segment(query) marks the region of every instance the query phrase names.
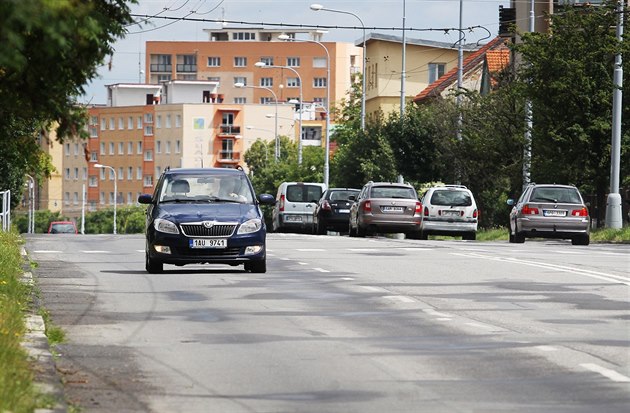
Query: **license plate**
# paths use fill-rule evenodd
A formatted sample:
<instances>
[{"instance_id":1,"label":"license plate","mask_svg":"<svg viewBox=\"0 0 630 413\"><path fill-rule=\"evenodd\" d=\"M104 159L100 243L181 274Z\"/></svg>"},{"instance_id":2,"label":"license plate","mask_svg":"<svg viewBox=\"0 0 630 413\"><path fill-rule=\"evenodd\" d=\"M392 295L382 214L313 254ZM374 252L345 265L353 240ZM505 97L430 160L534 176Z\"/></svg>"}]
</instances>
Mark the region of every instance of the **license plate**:
<instances>
[{"instance_id":1,"label":"license plate","mask_svg":"<svg viewBox=\"0 0 630 413\"><path fill-rule=\"evenodd\" d=\"M298 215L286 215L285 218L285 222L302 222L302 216Z\"/></svg>"},{"instance_id":2,"label":"license plate","mask_svg":"<svg viewBox=\"0 0 630 413\"><path fill-rule=\"evenodd\" d=\"M339 208L338 213L348 213L351 211L348 209L340 209Z\"/></svg>"},{"instance_id":3,"label":"license plate","mask_svg":"<svg viewBox=\"0 0 630 413\"><path fill-rule=\"evenodd\" d=\"M189 244L190 248L197 249L209 249L214 248L218 249L227 247L227 239L190 239Z\"/></svg>"},{"instance_id":4,"label":"license plate","mask_svg":"<svg viewBox=\"0 0 630 413\"><path fill-rule=\"evenodd\" d=\"M567 212L568 211L562 210L543 210L543 214L544 216L557 217L562 217L566 216Z\"/></svg>"},{"instance_id":5,"label":"license plate","mask_svg":"<svg viewBox=\"0 0 630 413\"><path fill-rule=\"evenodd\" d=\"M383 212L402 212L404 211L404 207L399 207L386 206L382 207L382 209Z\"/></svg>"},{"instance_id":6,"label":"license plate","mask_svg":"<svg viewBox=\"0 0 630 413\"><path fill-rule=\"evenodd\" d=\"M460 211L454 210L442 210L441 213L442 216L460 216Z\"/></svg>"}]
</instances>

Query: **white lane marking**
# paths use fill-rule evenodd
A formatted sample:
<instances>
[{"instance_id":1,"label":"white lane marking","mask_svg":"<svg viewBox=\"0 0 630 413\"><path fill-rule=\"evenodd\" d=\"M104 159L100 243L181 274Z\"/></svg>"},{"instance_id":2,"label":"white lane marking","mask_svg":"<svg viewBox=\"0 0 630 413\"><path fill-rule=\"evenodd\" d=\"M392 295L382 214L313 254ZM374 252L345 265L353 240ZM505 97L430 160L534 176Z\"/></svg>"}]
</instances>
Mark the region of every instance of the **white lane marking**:
<instances>
[{"instance_id":1,"label":"white lane marking","mask_svg":"<svg viewBox=\"0 0 630 413\"><path fill-rule=\"evenodd\" d=\"M62 251L52 250L35 250L34 253L41 253L45 254L52 253L62 253Z\"/></svg>"},{"instance_id":2,"label":"white lane marking","mask_svg":"<svg viewBox=\"0 0 630 413\"><path fill-rule=\"evenodd\" d=\"M541 351L548 352L558 351L558 348L552 346L544 345L537 345L539 346L535 346L535 348Z\"/></svg>"},{"instance_id":3,"label":"white lane marking","mask_svg":"<svg viewBox=\"0 0 630 413\"><path fill-rule=\"evenodd\" d=\"M350 277L343 277L340 279L347 281L351 281L355 280L354 278Z\"/></svg>"},{"instance_id":4,"label":"white lane marking","mask_svg":"<svg viewBox=\"0 0 630 413\"><path fill-rule=\"evenodd\" d=\"M328 273L331 271L327 270L320 268L313 268L314 270L324 273Z\"/></svg>"},{"instance_id":5,"label":"white lane marking","mask_svg":"<svg viewBox=\"0 0 630 413\"><path fill-rule=\"evenodd\" d=\"M308 265L308 263L302 262L298 262L299 265Z\"/></svg>"},{"instance_id":6,"label":"white lane marking","mask_svg":"<svg viewBox=\"0 0 630 413\"><path fill-rule=\"evenodd\" d=\"M437 318L434 320L441 321L452 321L452 318L442 317L441 318Z\"/></svg>"},{"instance_id":7,"label":"white lane marking","mask_svg":"<svg viewBox=\"0 0 630 413\"><path fill-rule=\"evenodd\" d=\"M373 292L386 292L388 291L384 289L379 287L367 286L362 286L363 289Z\"/></svg>"},{"instance_id":8,"label":"white lane marking","mask_svg":"<svg viewBox=\"0 0 630 413\"><path fill-rule=\"evenodd\" d=\"M473 322L469 322L464 324L466 324L466 325L477 328L488 330L494 330L496 327L489 325Z\"/></svg>"},{"instance_id":9,"label":"white lane marking","mask_svg":"<svg viewBox=\"0 0 630 413\"><path fill-rule=\"evenodd\" d=\"M413 303L417 301L412 298L407 296L395 295L388 295L390 296L385 296L382 298L390 299L398 301L405 303Z\"/></svg>"},{"instance_id":10,"label":"white lane marking","mask_svg":"<svg viewBox=\"0 0 630 413\"><path fill-rule=\"evenodd\" d=\"M580 251L576 251L560 250L555 250L554 253L563 254L568 254L566 255L575 254L582 254L584 253Z\"/></svg>"},{"instance_id":11,"label":"white lane marking","mask_svg":"<svg viewBox=\"0 0 630 413\"><path fill-rule=\"evenodd\" d=\"M81 253L90 254L106 254L111 253L111 251L99 250L82 250Z\"/></svg>"},{"instance_id":12,"label":"white lane marking","mask_svg":"<svg viewBox=\"0 0 630 413\"><path fill-rule=\"evenodd\" d=\"M146 251L144 250L136 250L136 252L142 253Z\"/></svg>"},{"instance_id":13,"label":"white lane marking","mask_svg":"<svg viewBox=\"0 0 630 413\"><path fill-rule=\"evenodd\" d=\"M448 318L452 317L450 314L442 313L432 309L423 309L422 311L430 315L440 317Z\"/></svg>"},{"instance_id":14,"label":"white lane marking","mask_svg":"<svg viewBox=\"0 0 630 413\"><path fill-rule=\"evenodd\" d=\"M290 261L293 259L285 257L284 257L282 258L281 259L281 260L286 261Z\"/></svg>"},{"instance_id":15,"label":"white lane marking","mask_svg":"<svg viewBox=\"0 0 630 413\"><path fill-rule=\"evenodd\" d=\"M304 252L323 252L327 251L325 249L313 248L306 248L302 249L296 249L297 251Z\"/></svg>"},{"instance_id":16,"label":"white lane marking","mask_svg":"<svg viewBox=\"0 0 630 413\"><path fill-rule=\"evenodd\" d=\"M598 373L607 378L613 381L618 382L623 382L625 383L630 382L630 377L625 376L613 370L605 368L596 364L590 363L581 363L580 366L590 371Z\"/></svg>"},{"instance_id":17,"label":"white lane marking","mask_svg":"<svg viewBox=\"0 0 630 413\"><path fill-rule=\"evenodd\" d=\"M588 270L565 266L553 264L511 258L495 257L472 253L450 253L453 255L497 261L514 263L531 266L565 272L573 273L611 282L624 284L630 286L630 278L612 274Z\"/></svg>"},{"instance_id":18,"label":"white lane marking","mask_svg":"<svg viewBox=\"0 0 630 413\"><path fill-rule=\"evenodd\" d=\"M347 250L353 252L379 252L380 250L380 249L362 248L351 248Z\"/></svg>"},{"instance_id":19,"label":"white lane marking","mask_svg":"<svg viewBox=\"0 0 630 413\"><path fill-rule=\"evenodd\" d=\"M415 247L417 248L411 247L404 247L398 249L411 252L422 251L431 251L434 249L432 248L427 248Z\"/></svg>"}]
</instances>

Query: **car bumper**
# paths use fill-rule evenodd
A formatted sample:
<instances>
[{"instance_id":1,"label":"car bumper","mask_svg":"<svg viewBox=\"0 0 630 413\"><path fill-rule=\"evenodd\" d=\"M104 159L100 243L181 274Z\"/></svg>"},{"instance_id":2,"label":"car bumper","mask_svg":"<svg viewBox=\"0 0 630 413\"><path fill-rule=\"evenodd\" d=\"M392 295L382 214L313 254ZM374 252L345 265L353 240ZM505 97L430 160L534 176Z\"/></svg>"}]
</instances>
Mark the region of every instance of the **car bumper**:
<instances>
[{"instance_id":1,"label":"car bumper","mask_svg":"<svg viewBox=\"0 0 630 413\"><path fill-rule=\"evenodd\" d=\"M406 220L398 219L384 219L381 217L377 217L366 215L361 218L359 225L365 229L373 228L378 232L392 233L405 232L419 232L421 228L421 217L415 217Z\"/></svg>"},{"instance_id":2,"label":"car bumper","mask_svg":"<svg viewBox=\"0 0 630 413\"><path fill-rule=\"evenodd\" d=\"M426 234L453 234L472 233L477 232L478 224L476 221L472 222L453 222L434 220L427 220L425 219L422 224L422 231Z\"/></svg>"},{"instance_id":3,"label":"car bumper","mask_svg":"<svg viewBox=\"0 0 630 413\"><path fill-rule=\"evenodd\" d=\"M518 231L527 235L545 237L543 236L556 237L567 235L588 234L590 231L590 223L589 219L582 218L564 219L550 219L522 218L518 218L517 223Z\"/></svg>"},{"instance_id":4,"label":"car bumper","mask_svg":"<svg viewBox=\"0 0 630 413\"><path fill-rule=\"evenodd\" d=\"M208 263L236 265L251 261L262 260L266 258L265 231L259 231L253 234L235 235L227 239L227 248L191 248L188 241L192 238L181 235L167 234L156 232L151 236L148 242L148 253L152 259L168 264L181 265L199 263ZM160 252L156 247L163 250L166 246L170 252ZM248 247L255 247L255 252L248 251Z\"/></svg>"},{"instance_id":5,"label":"car bumper","mask_svg":"<svg viewBox=\"0 0 630 413\"><path fill-rule=\"evenodd\" d=\"M311 229L313 222L313 214L284 214L279 216L279 227L285 229Z\"/></svg>"}]
</instances>

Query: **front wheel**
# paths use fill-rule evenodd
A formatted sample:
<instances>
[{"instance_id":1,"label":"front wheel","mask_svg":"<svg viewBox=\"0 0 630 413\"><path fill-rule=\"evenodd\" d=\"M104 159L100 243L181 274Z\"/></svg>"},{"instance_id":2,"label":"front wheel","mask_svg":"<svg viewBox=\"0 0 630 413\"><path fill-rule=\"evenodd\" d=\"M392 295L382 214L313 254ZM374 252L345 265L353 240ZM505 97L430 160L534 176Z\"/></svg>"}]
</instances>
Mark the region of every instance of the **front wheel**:
<instances>
[{"instance_id":1,"label":"front wheel","mask_svg":"<svg viewBox=\"0 0 630 413\"><path fill-rule=\"evenodd\" d=\"M474 232L470 232L472 233L467 233L463 234L462 239L464 240L468 240L472 241L476 240L476 233Z\"/></svg>"},{"instance_id":2,"label":"front wheel","mask_svg":"<svg viewBox=\"0 0 630 413\"><path fill-rule=\"evenodd\" d=\"M152 259L148 253L145 253L145 268L148 273L153 274L158 274L163 272L163 264L160 260Z\"/></svg>"},{"instance_id":3,"label":"front wheel","mask_svg":"<svg viewBox=\"0 0 630 413\"><path fill-rule=\"evenodd\" d=\"M572 245L581 245L586 246L590 244L590 238L589 234L582 234L572 238Z\"/></svg>"},{"instance_id":4,"label":"front wheel","mask_svg":"<svg viewBox=\"0 0 630 413\"><path fill-rule=\"evenodd\" d=\"M253 273L266 273L266 259L261 260L246 262L244 265L244 269Z\"/></svg>"}]
</instances>

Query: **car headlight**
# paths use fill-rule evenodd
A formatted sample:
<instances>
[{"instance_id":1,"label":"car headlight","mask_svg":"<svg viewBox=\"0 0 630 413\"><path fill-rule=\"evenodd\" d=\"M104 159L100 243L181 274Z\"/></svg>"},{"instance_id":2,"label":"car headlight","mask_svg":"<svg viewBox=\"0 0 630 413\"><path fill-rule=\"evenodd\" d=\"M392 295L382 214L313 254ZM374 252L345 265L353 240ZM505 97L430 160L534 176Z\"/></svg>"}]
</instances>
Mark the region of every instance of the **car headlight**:
<instances>
[{"instance_id":1,"label":"car headlight","mask_svg":"<svg viewBox=\"0 0 630 413\"><path fill-rule=\"evenodd\" d=\"M261 229L262 227L262 221L259 219L251 219L241 224L238 230L237 234L247 234L255 232Z\"/></svg>"},{"instance_id":2,"label":"car headlight","mask_svg":"<svg viewBox=\"0 0 630 413\"><path fill-rule=\"evenodd\" d=\"M179 234L179 231L175 223L172 222L164 219L159 219L159 218L154 221L154 227L157 231L172 234Z\"/></svg>"}]
</instances>

